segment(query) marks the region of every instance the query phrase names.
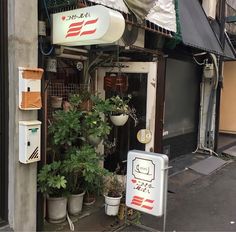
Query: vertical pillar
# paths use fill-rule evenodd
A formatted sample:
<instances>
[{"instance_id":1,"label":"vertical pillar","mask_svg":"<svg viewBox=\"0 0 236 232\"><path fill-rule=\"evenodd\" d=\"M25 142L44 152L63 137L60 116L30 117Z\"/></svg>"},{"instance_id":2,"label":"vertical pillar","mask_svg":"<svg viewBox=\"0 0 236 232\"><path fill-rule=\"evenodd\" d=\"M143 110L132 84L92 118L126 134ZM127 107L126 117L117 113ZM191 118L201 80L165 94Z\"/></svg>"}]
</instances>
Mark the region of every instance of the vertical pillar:
<instances>
[{"instance_id":1,"label":"vertical pillar","mask_svg":"<svg viewBox=\"0 0 236 232\"><path fill-rule=\"evenodd\" d=\"M26 165L19 163L19 120L33 120L37 119L37 111L23 111L19 110L18 103L19 96L18 93L19 80L18 75L18 67L37 67L37 13L38 4L37 0L32 0L28 1L22 0L10 0L8 3L8 40L9 46L8 50L9 56L9 139L10 137L9 144L9 225L16 231L36 231L36 203L37 183L36 179L37 171L37 164L35 163Z\"/></svg>"},{"instance_id":2,"label":"vertical pillar","mask_svg":"<svg viewBox=\"0 0 236 232\"><path fill-rule=\"evenodd\" d=\"M220 120L220 110L221 94L221 90L223 86L223 60L224 60L223 56L220 57L219 66L219 83L217 88L216 101L216 111L215 130L215 141L214 150L217 151L218 147L219 126ZM220 41L222 45L224 52L225 42L225 23L226 19L225 16L225 12L226 0L221 0L219 1L220 13Z\"/></svg>"}]
</instances>

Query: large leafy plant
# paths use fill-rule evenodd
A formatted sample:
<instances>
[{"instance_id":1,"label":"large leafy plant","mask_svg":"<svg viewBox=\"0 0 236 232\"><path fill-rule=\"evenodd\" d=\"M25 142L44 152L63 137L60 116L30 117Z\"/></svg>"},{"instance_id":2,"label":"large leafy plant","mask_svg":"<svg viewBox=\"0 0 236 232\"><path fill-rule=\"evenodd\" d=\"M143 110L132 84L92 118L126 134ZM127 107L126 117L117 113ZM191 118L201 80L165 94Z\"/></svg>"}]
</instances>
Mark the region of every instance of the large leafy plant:
<instances>
[{"instance_id":1,"label":"large leafy plant","mask_svg":"<svg viewBox=\"0 0 236 232\"><path fill-rule=\"evenodd\" d=\"M105 118L104 119L100 113L96 111L90 111L84 117L84 121L83 119L82 123L84 134L88 135L87 136L91 135L102 138L106 137L110 132L111 128Z\"/></svg>"},{"instance_id":2,"label":"large leafy plant","mask_svg":"<svg viewBox=\"0 0 236 232\"><path fill-rule=\"evenodd\" d=\"M52 197L61 197L66 191L67 181L64 174L63 173L62 168L62 164L59 160L58 162L55 161L50 164L48 164L44 165L42 169L40 171L37 178L38 184L38 190L42 193L48 195Z\"/></svg>"},{"instance_id":3,"label":"large leafy plant","mask_svg":"<svg viewBox=\"0 0 236 232\"><path fill-rule=\"evenodd\" d=\"M49 127L49 133L52 137L52 144L55 146L61 146L65 145L70 146L76 142L81 136L81 125L80 123L82 114L81 112L73 108L67 111L61 110L55 112L53 116L53 121Z\"/></svg>"}]
</instances>

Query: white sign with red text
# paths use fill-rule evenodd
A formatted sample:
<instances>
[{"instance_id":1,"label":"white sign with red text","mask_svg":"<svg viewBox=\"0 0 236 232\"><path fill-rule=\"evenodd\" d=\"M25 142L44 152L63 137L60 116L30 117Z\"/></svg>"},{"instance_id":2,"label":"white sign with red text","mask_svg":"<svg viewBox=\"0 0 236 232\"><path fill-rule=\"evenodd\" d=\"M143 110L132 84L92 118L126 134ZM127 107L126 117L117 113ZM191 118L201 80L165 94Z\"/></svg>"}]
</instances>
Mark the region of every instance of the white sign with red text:
<instances>
[{"instance_id":1,"label":"white sign with red text","mask_svg":"<svg viewBox=\"0 0 236 232\"><path fill-rule=\"evenodd\" d=\"M125 27L125 22L124 18L121 13L118 12L100 5L95 6L87 7L64 12L57 13L52 15L53 27L52 40L53 44L57 44L70 46L87 45L97 44L112 43L120 39L123 34Z\"/></svg>"},{"instance_id":2,"label":"white sign with red text","mask_svg":"<svg viewBox=\"0 0 236 232\"><path fill-rule=\"evenodd\" d=\"M128 152L127 169L126 197L126 205L131 208L156 216L162 216L164 212L164 202L166 197L167 187L167 179L168 159L167 155L135 150L133 150Z\"/></svg>"}]
</instances>

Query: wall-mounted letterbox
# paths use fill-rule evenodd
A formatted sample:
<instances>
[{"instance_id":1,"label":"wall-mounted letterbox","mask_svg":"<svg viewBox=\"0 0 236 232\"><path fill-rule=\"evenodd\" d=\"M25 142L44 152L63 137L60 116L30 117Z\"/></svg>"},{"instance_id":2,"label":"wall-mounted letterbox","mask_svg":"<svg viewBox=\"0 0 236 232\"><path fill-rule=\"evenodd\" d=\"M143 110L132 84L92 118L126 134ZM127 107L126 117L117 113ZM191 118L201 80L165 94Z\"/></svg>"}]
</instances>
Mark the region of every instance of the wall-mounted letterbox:
<instances>
[{"instance_id":1,"label":"wall-mounted letterbox","mask_svg":"<svg viewBox=\"0 0 236 232\"><path fill-rule=\"evenodd\" d=\"M32 121L19 121L19 161L26 164L29 163L35 162L40 160L40 147L41 127L41 122L36 120Z\"/></svg>"},{"instance_id":2,"label":"wall-mounted letterbox","mask_svg":"<svg viewBox=\"0 0 236 232\"><path fill-rule=\"evenodd\" d=\"M43 69L37 68L29 68L19 67L19 108L23 110L37 110L41 108L42 107L41 94L41 80L43 72Z\"/></svg>"}]
</instances>

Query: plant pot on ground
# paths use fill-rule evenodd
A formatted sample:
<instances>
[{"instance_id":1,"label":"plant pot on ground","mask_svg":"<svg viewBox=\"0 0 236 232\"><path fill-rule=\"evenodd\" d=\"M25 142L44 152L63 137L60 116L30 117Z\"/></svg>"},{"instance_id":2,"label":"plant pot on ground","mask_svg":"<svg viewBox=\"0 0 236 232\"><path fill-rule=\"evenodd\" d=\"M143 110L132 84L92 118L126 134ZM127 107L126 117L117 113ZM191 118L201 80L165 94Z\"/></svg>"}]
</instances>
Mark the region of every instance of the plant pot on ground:
<instances>
[{"instance_id":1,"label":"plant pot on ground","mask_svg":"<svg viewBox=\"0 0 236 232\"><path fill-rule=\"evenodd\" d=\"M56 162L55 161L50 164L48 164L44 165L42 169L40 171L37 178L38 184L38 190L45 195L46 195L47 199L47 220L51 223L58 223L62 222L66 219L66 215L67 199L65 196L66 192L66 187L67 181L64 174L62 170L62 165L60 161Z\"/></svg>"},{"instance_id":2,"label":"plant pot on ground","mask_svg":"<svg viewBox=\"0 0 236 232\"><path fill-rule=\"evenodd\" d=\"M104 182L103 178L107 175L108 171L101 167L100 162L102 157L98 154L96 153L95 148L89 145L85 145L86 150L87 154L87 161L85 165L84 166L83 174L84 178L84 186L86 194L85 195L84 203L87 205L95 202L95 198L103 192Z\"/></svg>"},{"instance_id":3,"label":"plant pot on ground","mask_svg":"<svg viewBox=\"0 0 236 232\"><path fill-rule=\"evenodd\" d=\"M80 213L82 209L84 195L85 193L84 188L84 170L87 165L89 165L90 161L90 155L91 149L89 146L85 145L80 148L76 147L71 147L67 153L66 155L67 159L63 161L63 167L65 171L68 181L67 187L68 191L70 194L68 200L68 210L69 214L75 215Z\"/></svg>"},{"instance_id":4,"label":"plant pot on ground","mask_svg":"<svg viewBox=\"0 0 236 232\"><path fill-rule=\"evenodd\" d=\"M105 195L104 193L105 201L105 213L110 216L115 216L118 214L119 210L120 203L122 196L122 194L124 190L124 186L122 182L118 179L117 175L113 173L112 175L107 178L105 186Z\"/></svg>"}]
</instances>

